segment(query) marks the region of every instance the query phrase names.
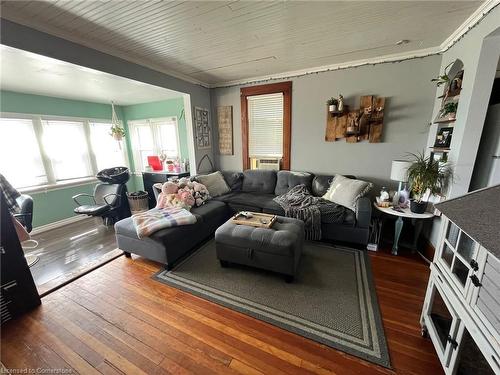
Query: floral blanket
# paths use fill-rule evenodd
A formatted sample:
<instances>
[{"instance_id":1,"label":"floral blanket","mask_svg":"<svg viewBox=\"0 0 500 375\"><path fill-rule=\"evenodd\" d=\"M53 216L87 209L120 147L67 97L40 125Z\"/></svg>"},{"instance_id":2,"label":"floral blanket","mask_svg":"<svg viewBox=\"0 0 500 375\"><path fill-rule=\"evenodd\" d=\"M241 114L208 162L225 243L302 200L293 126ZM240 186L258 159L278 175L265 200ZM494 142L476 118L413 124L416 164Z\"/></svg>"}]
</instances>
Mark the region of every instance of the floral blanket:
<instances>
[{"instance_id":1,"label":"floral blanket","mask_svg":"<svg viewBox=\"0 0 500 375\"><path fill-rule=\"evenodd\" d=\"M149 236L155 232L165 228L177 226L194 224L196 221L196 217L187 210L180 207L168 207L160 209L155 208L145 212L136 214L132 216L133 221L137 234L140 239Z\"/></svg>"}]
</instances>

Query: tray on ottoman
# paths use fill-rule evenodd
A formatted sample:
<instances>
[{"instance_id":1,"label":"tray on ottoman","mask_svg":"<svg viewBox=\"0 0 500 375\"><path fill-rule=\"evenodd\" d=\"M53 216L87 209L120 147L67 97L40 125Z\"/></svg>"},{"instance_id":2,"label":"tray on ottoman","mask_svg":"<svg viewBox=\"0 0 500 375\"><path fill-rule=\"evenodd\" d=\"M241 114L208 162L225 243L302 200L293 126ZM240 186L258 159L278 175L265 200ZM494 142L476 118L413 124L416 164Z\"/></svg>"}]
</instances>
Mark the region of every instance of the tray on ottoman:
<instances>
[{"instance_id":1,"label":"tray on ottoman","mask_svg":"<svg viewBox=\"0 0 500 375\"><path fill-rule=\"evenodd\" d=\"M216 250L217 257L223 267L232 263L245 265L284 274L287 282L292 281L296 274L302 250L304 239L304 223L300 220L292 218L277 216L272 228L264 228L235 224L231 218L224 224L218 228L215 234Z\"/></svg>"},{"instance_id":2,"label":"tray on ottoman","mask_svg":"<svg viewBox=\"0 0 500 375\"><path fill-rule=\"evenodd\" d=\"M268 214L255 212L248 212L253 216L248 218L238 213L233 216L232 221L234 224L245 225L254 226L252 227L271 228L275 221L276 221L277 215Z\"/></svg>"}]
</instances>

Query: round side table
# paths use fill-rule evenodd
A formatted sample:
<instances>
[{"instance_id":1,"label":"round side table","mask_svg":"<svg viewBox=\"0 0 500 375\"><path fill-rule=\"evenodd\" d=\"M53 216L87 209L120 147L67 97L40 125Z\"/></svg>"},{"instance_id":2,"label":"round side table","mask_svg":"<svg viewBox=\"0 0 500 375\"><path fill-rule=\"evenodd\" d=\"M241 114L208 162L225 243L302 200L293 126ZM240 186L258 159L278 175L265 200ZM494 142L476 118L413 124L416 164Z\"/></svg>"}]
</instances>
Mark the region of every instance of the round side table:
<instances>
[{"instance_id":1,"label":"round side table","mask_svg":"<svg viewBox=\"0 0 500 375\"><path fill-rule=\"evenodd\" d=\"M401 210L404 212L400 212L393 209L393 207L379 207L374 201L374 205L377 210L383 214L398 217L395 223L394 240L392 251L392 255L397 255L398 251L398 247L399 239L403 226L403 218L407 218L411 219L414 224L415 229L414 234L414 238L412 246L416 251L417 242L422 229L423 220L433 218L435 215L429 212L425 212L422 214L418 214L411 212L410 208L405 208Z\"/></svg>"}]
</instances>

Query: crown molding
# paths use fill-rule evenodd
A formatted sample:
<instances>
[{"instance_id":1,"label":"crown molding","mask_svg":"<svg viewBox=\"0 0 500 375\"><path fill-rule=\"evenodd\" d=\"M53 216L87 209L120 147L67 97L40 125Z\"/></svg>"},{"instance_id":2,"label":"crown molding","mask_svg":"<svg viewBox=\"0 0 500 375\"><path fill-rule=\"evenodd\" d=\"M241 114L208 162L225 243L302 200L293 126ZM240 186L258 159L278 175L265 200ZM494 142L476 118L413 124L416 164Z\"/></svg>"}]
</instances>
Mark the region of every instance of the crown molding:
<instances>
[{"instance_id":1,"label":"crown molding","mask_svg":"<svg viewBox=\"0 0 500 375\"><path fill-rule=\"evenodd\" d=\"M87 41L80 37L64 35L60 31L50 25L27 26L29 27L70 41L122 59L160 72L181 80L207 88L221 88L233 86L252 84L259 82L285 79L323 72L339 70L363 66L397 62L441 54L449 49L455 44L470 30L483 20L487 14L500 4L500 0L486 0L446 39L438 46L430 48L411 51L340 63L272 74L230 81L225 81L213 84L208 83L194 78L188 75L171 70L150 61L145 61L138 58L130 57L121 51L117 50ZM22 20L15 17L4 17L11 21L23 24Z\"/></svg>"},{"instance_id":2,"label":"crown molding","mask_svg":"<svg viewBox=\"0 0 500 375\"><path fill-rule=\"evenodd\" d=\"M442 43L438 46L426 49L415 50L398 54L392 54L371 58L341 63L309 68L299 70L254 77L238 80L230 81L226 81L214 84L209 84L209 88L221 88L234 86L251 84L266 81L285 79L323 72L332 71L370 65L403 61L435 55L445 52L455 44L471 29L481 22L484 17L496 7L500 4L500 0L486 0Z\"/></svg>"}]
</instances>

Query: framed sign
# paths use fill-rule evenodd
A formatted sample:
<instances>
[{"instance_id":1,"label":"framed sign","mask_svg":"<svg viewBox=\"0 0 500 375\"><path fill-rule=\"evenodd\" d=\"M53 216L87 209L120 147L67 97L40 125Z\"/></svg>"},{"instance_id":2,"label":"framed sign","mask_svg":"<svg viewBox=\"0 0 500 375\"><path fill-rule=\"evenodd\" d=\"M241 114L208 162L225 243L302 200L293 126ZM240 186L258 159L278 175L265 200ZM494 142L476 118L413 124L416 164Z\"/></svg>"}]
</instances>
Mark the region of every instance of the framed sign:
<instances>
[{"instance_id":1,"label":"framed sign","mask_svg":"<svg viewBox=\"0 0 500 375\"><path fill-rule=\"evenodd\" d=\"M232 110L232 106L218 106L217 109L218 124L219 144L219 151L220 155L233 155L233 125Z\"/></svg>"},{"instance_id":2,"label":"framed sign","mask_svg":"<svg viewBox=\"0 0 500 375\"><path fill-rule=\"evenodd\" d=\"M198 149L211 149L211 131L209 121L209 113L208 109L196 107L194 109L194 118L196 133L196 145Z\"/></svg>"}]
</instances>

